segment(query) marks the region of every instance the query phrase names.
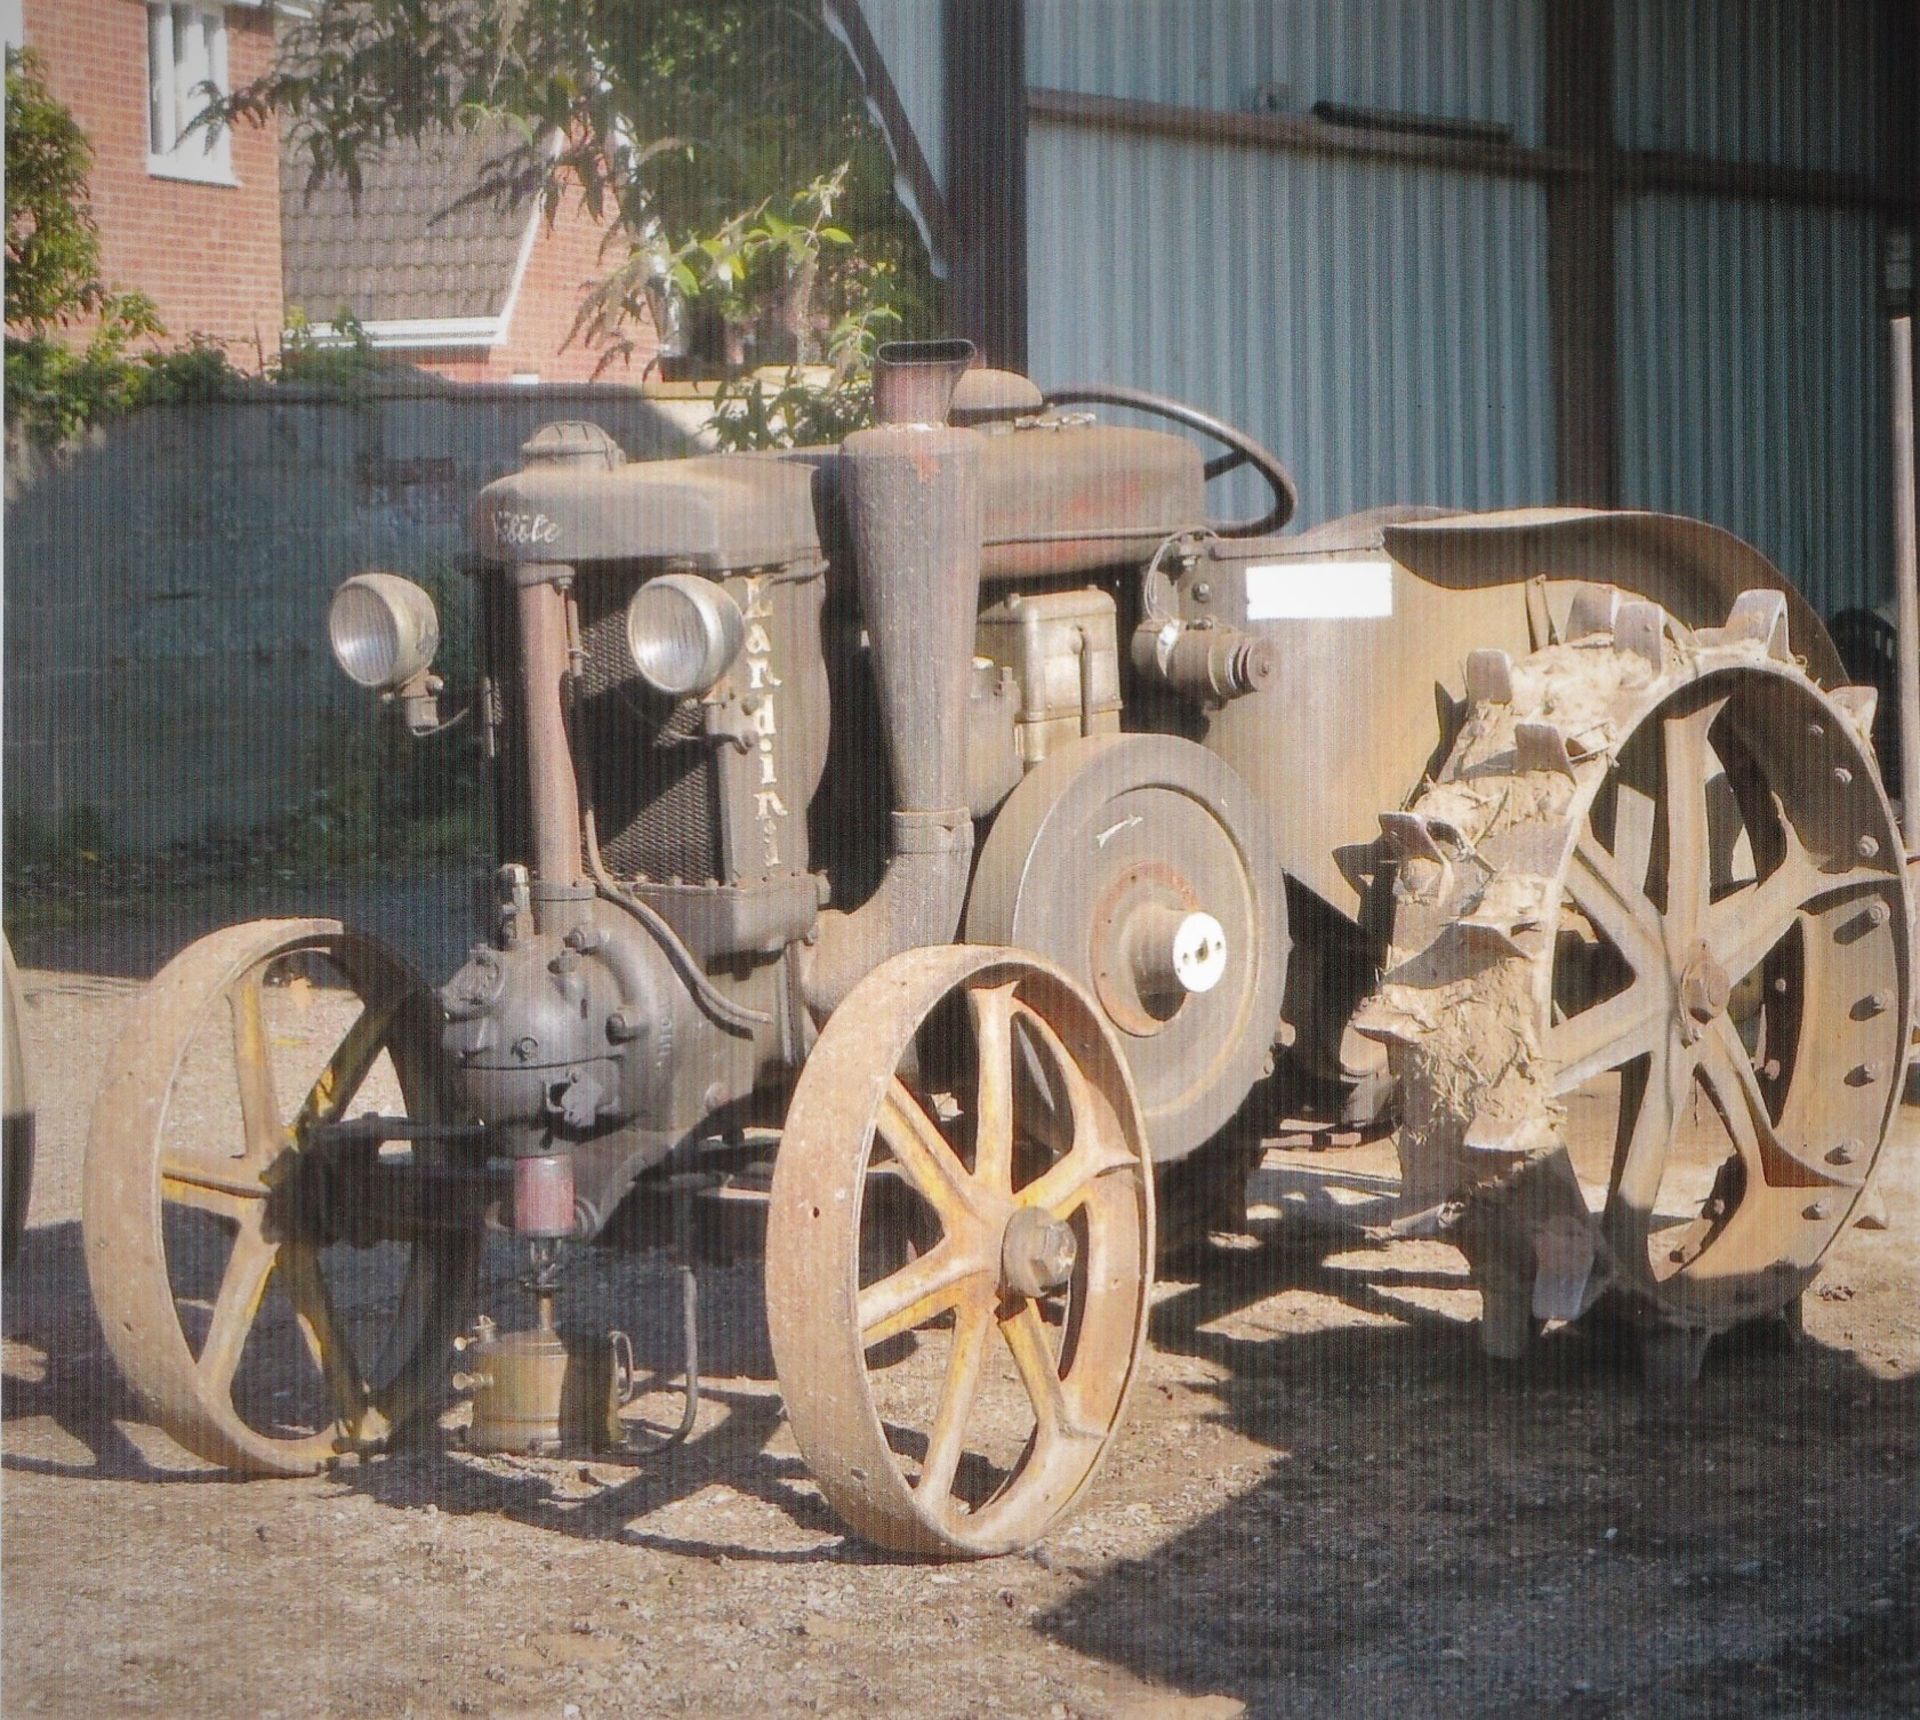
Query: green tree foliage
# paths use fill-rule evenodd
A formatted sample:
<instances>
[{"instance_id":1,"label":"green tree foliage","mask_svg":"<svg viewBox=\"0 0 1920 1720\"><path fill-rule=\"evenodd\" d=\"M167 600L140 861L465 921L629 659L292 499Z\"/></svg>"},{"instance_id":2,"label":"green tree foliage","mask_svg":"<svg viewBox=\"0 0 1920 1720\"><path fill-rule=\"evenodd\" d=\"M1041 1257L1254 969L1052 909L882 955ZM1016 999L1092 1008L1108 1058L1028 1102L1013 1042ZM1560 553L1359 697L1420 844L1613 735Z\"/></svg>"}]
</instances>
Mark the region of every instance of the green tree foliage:
<instances>
[{"instance_id":1,"label":"green tree foliage","mask_svg":"<svg viewBox=\"0 0 1920 1720\"><path fill-rule=\"evenodd\" d=\"M100 247L86 184L93 160L88 139L70 113L48 92L36 55L9 49L6 60L5 191L6 235L5 322L35 335L101 311L109 296L100 274Z\"/></svg>"},{"instance_id":2,"label":"green tree foliage","mask_svg":"<svg viewBox=\"0 0 1920 1720\"><path fill-rule=\"evenodd\" d=\"M611 357L631 352L631 326L644 305L663 330L684 314L691 351L722 372L770 362L836 362L836 376L849 383L876 322L895 315L917 325L932 311L925 255L891 192L891 165L850 65L811 0L466 0L321 0L283 25L276 67L217 110L226 123L279 119L308 164L310 186L337 177L357 192L365 164L386 150L436 132L488 128L506 139L473 195L513 202L537 197L551 216L576 189L593 218L609 222L608 274L586 304L575 332Z\"/></svg>"},{"instance_id":3,"label":"green tree foliage","mask_svg":"<svg viewBox=\"0 0 1920 1720\"><path fill-rule=\"evenodd\" d=\"M52 98L35 55L9 48L5 65L6 417L45 440L60 441L134 403L142 381L127 352L133 341L162 332L150 300L138 293L111 291L102 277L100 247L86 182L93 159L87 138L66 108ZM89 320L95 325L84 343L73 348L59 331Z\"/></svg>"}]
</instances>

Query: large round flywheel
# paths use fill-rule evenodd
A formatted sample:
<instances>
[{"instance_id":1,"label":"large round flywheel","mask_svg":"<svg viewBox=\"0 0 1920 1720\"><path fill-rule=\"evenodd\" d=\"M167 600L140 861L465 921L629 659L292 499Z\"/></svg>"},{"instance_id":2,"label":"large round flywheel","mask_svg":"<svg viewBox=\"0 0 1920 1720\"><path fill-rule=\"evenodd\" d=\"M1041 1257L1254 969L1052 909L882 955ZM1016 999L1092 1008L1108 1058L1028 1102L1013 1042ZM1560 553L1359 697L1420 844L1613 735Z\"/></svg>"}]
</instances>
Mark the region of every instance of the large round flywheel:
<instances>
[{"instance_id":1,"label":"large round flywheel","mask_svg":"<svg viewBox=\"0 0 1920 1720\"><path fill-rule=\"evenodd\" d=\"M231 927L192 944L158 975L130 1014L95 1107L85 1166L83 1234L89 1278L102 1327L119 1367L170 1437L199 1456L251 1474L311 1474L343 1453L368 1449L437 1407L453 1340L464 1319L482 1244L481 1211L454 1192L401 1209L386 1174L446 1157L441 1142L405 1137L441 1118L438 1005L411 970L382 945L325 920L269 920Z\"/></svg>"},{"instance_id":2,"label":"large round flywheel","mask_svg":"<svg viewBox=\"0 0 1920 1720\"><path fill-rule=\"evenodd\" d=\"M1204 748L1176 736L1120 734L1084 738L1054 752L1023 779L998 814L979 855L964 923L968 940L1035 951L1061 966L1091 992L1116 1032L1134 1080L1155 1161L1181 1160L1217 1134L1234 1116L1266 1068L1279 1025L1288 949L1284 886L1262 811L1236 773Z\"/></svg>"},{"instance_id":3,"label":"large round flywheel","mask_svg":"<svg viewBox=\"0 0 1920 1720\"><path fill-rule=\"evenodd\" d=\"M795 1439L828 1501L860 1536L897 1551L959 1558L1000 1554L1039 1540L1085 1490L1119 1426L1145 1338L1153 1258L1153 1181L1131 1084L1111 1031L1080 987L1057 968L1016 951L967 945L908 950L867 975L832 1014L803 1068L785 1123L772 1186L766 1269L768 1332Z\"/></svg>"},{"instance_id":4,"label":"large round flywheel","mask_svg":"<svg viewBox=\"0 0 1920 1720\"><path fill-rule=\"evenodd\" d=\"M1398 863L1392 969L1357 1023L1393 1045L1403 1087L1402 1159L1414 1200L1464 1198L1468 1244L1486 1298L1490 1349L1515 1350L1531 1320L1579 1312L1603 1293L1652 1332L1696 1339L1786 1306L1803 1290L1858 1201L1886 1141L1903 1075L1910 1001L1909 900L1901 844L1865 735L1871 707L1855 688L1823 693L1790 656L1780 593L1744 593L1724 628L1688 631L1653 605L1590 587L1575 601L1567 640L1516 663L1489 651L1469 663L1470 717L1439 779L1383 826Z\"/></svg>"}]
</instances>

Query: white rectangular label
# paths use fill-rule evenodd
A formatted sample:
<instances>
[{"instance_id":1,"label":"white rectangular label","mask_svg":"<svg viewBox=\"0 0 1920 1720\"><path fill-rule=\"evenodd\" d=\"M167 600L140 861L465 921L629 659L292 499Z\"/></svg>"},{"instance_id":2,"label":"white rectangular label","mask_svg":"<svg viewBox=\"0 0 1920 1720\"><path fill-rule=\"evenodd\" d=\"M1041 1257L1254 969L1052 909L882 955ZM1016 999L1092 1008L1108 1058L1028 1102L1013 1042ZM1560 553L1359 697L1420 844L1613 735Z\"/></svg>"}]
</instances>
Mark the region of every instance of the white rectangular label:
<instances>
[{"instance_id":1,"label":"white rectangular label","mask_svg":"<svg viewBox=\"0 0 1920 1720\"><path fill-rule=\"evenodd\" d=\"M1246 613L1248 621L1292 619L1384 618L1393 614L1392 563L1386 559L1309 561L1251 565L1245 569Z\"/></svg>"}]
</instances>

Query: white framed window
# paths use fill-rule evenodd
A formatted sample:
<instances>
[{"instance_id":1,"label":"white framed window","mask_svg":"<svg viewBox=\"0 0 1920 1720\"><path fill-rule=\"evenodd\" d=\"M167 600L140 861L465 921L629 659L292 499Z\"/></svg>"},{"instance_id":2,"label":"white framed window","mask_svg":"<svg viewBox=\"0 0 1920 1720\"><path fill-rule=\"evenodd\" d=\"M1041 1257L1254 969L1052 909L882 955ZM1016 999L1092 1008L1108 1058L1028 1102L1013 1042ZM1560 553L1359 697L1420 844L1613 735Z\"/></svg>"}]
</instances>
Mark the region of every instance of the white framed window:
<instances>
[{"instance_id":1,"label":"white framed window","mask_svg":"<svg viewBox=\"0 0 1920 1720\"><path fill-rule=\"evenodd\" d=\"M187 0L150 0L147 7L149 118L148 170L152 175L228 185L235 183L231 157L231 134L225 127L189 129L208 104L209 88L222 94L229 92L226 25L223 8Z\"/></svg>"}]
</instances>

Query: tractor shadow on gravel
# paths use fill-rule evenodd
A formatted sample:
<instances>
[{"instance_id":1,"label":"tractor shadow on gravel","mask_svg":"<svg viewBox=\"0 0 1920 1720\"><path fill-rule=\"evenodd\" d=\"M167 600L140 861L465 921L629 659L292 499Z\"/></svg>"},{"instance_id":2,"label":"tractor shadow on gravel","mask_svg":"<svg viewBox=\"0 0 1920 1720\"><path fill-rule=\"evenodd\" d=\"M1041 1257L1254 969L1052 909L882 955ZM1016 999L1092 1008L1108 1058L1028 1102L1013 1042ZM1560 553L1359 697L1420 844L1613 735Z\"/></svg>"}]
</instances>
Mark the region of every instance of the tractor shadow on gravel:
<instances>
[{"instance_id":1,"label":"tractor shadow on gravel","mask_svg":"<svg viewBox=\"0 0 1920 1720\"><path fill-rule=\"evenodd\" d=\"M3 1301L5 1336L9 1343L37 1353L38 1369L10 1364L0 1408L7 1430L0 1468L32 1473L175 1483L220 1482L228 1477L173 1447L154 1430L150 1441L171 1459L157 1464L126 1428L143 1426L147 1416L115 1368L96 1317L87 1282L80 1225L71 1221L27 1229L19 1258L7 1277ZM12 1424L42 1417L88 1456L71 1460L22 1452Z\"/></svg>"},{"instance_id":2,"label":"tractor shadow on gravel","mask_svg":"<svg viewBox=\"0 0 1920 1720\"><path fill-rule=\"evenodd\" d=\"M833 1544L842 1531L812 1485L797 1452L769 1449L784 1429L754 1269L703 1272L699 1345L711 1377L703 1386L701 1420L690 1442L629 1464L602 1457L543 1460L483 1457L460 1449L458 1430L435 1431L389 1454L346 1463L315 1482L253 1482L199 1462L154 1429L107 1351L89 1293L79 1224L67 1222L30 1228L4 1292L4 1333L13 1350L0 1413L6 1429L0 1467L25 1473L153 1483L346 1488L398 1509L434 1508L452 1515L497 1514L536 1528L590 1540L620 1541L709 1558L801 1563L825 1558L882 1558L853 1542ZM677 1417L681 1340L671 1279L645 1259L589 1254L589 1270L575 1297L580 1314L628 1328L647 1395L638 1441ZM648 1519L716 1485L775 1506L812 1545L777 1550L720 1544L650 1530ZM495 1284L496 1312L511 1320L526 1316L507 1286ZM19 1424L51 1423L58 1437L21 1439ZM22 1444L50 1446L58 1456L21 1448Z\"/></svg>"},{"instance_id":3,"label":"tractor shadow on gravel","mask_svg":"<svg viewBox=\"0 0 1920 1720\"><path fill-rule=\"evenodd\" d=\"M1920 1378L1888 1380L1776 1321L1716 1340L1700 1382L1687 1391L1649 1397L1631 1344L1609 1328L1555 1330L1519 1365L1483 1359L1471 1324L1402 1301L1400 1290L1457 1288L1447 1272L1366 1268L1369 1246L1347 1231L1284 1223L1254 1246L1212 1252L1196 1280L1159 1301L1150 1328L1156 1351L1212 1364L1188 1376L1193 1420L1211 1420L1275 1453L1263 1477L1227 1504L1142 1557L1114 1562L1035 1622L1042 1634L1172 1690L1237 1696L1251 1712L1686 1713L1910 1712L1920 1659Z\"/></svg>"}]
</instances>

